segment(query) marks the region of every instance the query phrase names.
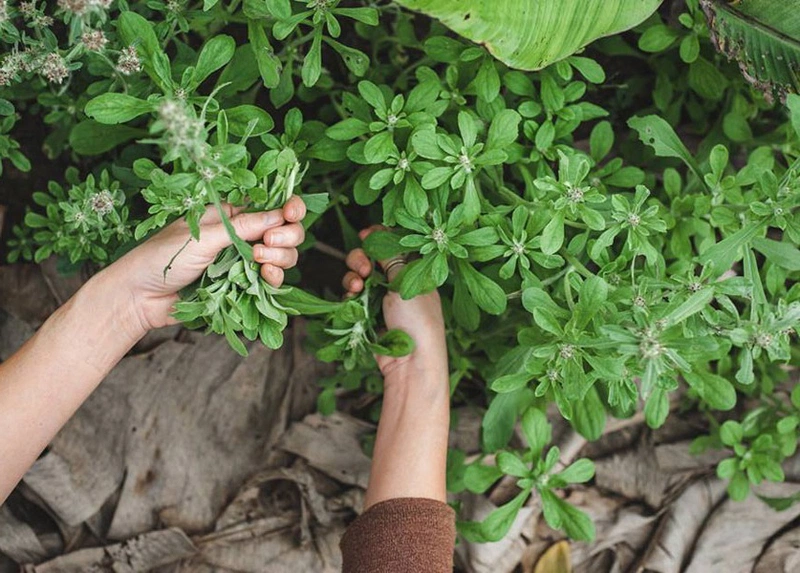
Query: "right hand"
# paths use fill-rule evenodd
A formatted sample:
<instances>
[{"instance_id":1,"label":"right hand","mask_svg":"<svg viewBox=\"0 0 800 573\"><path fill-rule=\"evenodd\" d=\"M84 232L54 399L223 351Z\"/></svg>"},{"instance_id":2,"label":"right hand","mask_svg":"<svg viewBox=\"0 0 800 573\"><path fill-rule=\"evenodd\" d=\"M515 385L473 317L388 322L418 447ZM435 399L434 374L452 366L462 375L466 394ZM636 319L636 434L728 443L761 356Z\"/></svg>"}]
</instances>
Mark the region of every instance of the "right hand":
<instances>
[{"instance_id":1,"label":"right hand","mask_svg":"<svg viewBox=\"0 0 800 573\"><path fill-rule=\"evenodd\" d=\"M411 354L402 357L376 356L376 360L385 378L385 384L390 385L399 380L404 384L433 379L449 388L449 373L444 323L439 293L434 291L404 301L397 292L388 292L383 301L383 312L387 329L401 329L411 336L415 343L415 348ZM353 249L347 256L346 263L349 269L343 280L343 285L349 296L355 295L364 290L364 281L373 272L373 265L362 248ZM373 231L381 229L378 225L360 231L359 236L363 240Z\"/></svg>"}]
</instances>

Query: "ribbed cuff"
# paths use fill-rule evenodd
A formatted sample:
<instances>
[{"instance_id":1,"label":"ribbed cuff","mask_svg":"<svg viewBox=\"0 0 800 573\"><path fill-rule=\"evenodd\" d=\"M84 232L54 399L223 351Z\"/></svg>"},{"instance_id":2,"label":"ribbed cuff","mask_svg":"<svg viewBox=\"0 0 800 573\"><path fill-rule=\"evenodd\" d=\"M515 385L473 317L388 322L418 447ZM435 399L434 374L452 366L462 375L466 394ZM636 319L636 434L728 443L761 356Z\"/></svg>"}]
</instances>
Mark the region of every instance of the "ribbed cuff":
<instances>
[{"instance_id":1,"label":"ribbed cuff","mask_svg":"<svg viewBox=\"0 0 800 573\"><path fill-rule=\"evenodd\" d=\"M453 568L453 550L455 542L455 512L446 504L436 500L421 498L397 498L378 503L366 511L351 524L340 542L343 558L343 573L451 573Z\"/></svg>"}]
</instances>

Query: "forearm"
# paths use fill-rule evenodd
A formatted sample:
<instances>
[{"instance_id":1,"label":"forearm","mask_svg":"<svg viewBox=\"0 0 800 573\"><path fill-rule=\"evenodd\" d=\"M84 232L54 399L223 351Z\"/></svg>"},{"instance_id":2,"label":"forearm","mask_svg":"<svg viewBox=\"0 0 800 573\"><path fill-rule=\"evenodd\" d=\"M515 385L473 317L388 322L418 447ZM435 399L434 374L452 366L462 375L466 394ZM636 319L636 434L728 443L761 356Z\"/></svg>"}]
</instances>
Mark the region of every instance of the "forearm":
<instances>
[{"instance_id":1,"label":"forearm","mask_svg":"<svg viewBox=\"0 0 800 573\"><path fill-rule=\"evenodd\" d=\"M386 378L383 406L375 444L369 486L366 494L365 509L382 501L395 498L414 497L446 501L446 465L450 410L449 401L449 387L446 370L439 368L421 368L415 371L393 375L393 379Z\"/></svg>"},{"instance_id":2,"label":"forearm","mask_svg":"<svg viewBox=\"0 0 800 573\"><path fill-rule=\"evenodd\" d=\"M51 316L38 331L14 356L0 365L0 504L5 499L40 453L114 366L129 350L144 333L132 308L131 301L125 299L124 291L115 286L107 273L100 273L91 280L71 299Z\"/></svg>"}]
</instances>

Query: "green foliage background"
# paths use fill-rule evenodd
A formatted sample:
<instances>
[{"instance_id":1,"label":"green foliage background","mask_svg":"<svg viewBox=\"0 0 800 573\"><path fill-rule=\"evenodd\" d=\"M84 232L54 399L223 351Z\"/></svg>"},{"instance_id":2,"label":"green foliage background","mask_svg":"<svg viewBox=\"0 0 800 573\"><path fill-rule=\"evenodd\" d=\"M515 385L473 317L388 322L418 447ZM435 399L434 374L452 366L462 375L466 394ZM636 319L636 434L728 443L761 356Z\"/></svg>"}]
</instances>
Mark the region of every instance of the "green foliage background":
<instances>
[{"instance_id":1,"label":"green foliage background","mask_svg":"<svg viewBox=\"0 0 800 573\"><path fill-rule=\"evenodd\" d=\"M696 448L727 447L732 455L718 466L733 498L745 498L752 483L783 479L781 462L796 451L800 393L789 385L800 306L800 216L800 97L787 96L787 109L753 89L711 44L704 14L696 0L655 14L631 32L597 41L577 56L559 52L556 62L534 73L511 69L480 47L454 35L438 22L388 3L271 0L110 2L61 0L55 10L43 3L0 4L0 38L7 49L0 65L0 156L24 172L41 151L19 149L14 126L21 116L40 117L46 126L44 153L73 163L64 177L32 195L34 204L9 243L11 261L59 256L70 264L106 264L172 220L185 216L194 234L206 205L227 202L257 210L279 206L293 193L301 193L310 208L308 248L318 234L348 250L358 245L356 227L380 221L393 230L372 234L364 246L376 258L405 253L415 259L392 286L407 298L439 287L446 314L453 400L484 408L482 443L486 458L466 464L463 452L450 452L449 489L484 492L505 474L517 478L521 493L481 523L461 523L461 533L470 540L499 540L531 493L541 496L547 522L580 540L593 537L591 520L557 496L558 489L593 478L593 465L586 459L562 468L544 412L550 402L590 441L602 435L607 416L628 417L642 409L650 427L661 426L679 401L708 413L708 435L697 440ZM183 297L177 314L185 323L225 335L238 352L247 352L241 336L277 348L290 314L319 315L308 337L320 358L341 364L337 376L323 381L319 409L331 412L341 391L381 391L372 353L407 354L412 344L402 332L377 335L381 278L374 277L361 297L344 303L289 287L276 290L260 280L246 244L238 240ZM518 421L526 443L513 436ZM586 35L577 47L607 31Z\"/></svg>"}]
</instances>

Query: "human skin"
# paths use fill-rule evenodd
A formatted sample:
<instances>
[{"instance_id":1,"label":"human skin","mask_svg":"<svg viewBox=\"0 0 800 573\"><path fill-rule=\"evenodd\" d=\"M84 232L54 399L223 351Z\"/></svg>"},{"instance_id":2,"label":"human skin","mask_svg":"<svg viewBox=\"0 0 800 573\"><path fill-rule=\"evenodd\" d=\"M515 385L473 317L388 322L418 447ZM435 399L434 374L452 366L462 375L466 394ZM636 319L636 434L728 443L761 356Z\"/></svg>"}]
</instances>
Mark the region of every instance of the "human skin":
<instances>
[{"instance_id":1,"label":"human skin","mask_svg":"<svg viewBox=\"0 0 800 573\"><path fill-rule=\"evenodd\" d=\"M201 220L200 240L191 240L189 229L183 220L175 222L90 279L75 295L53 314L21 349L0 366L0 505L50 441L117 363L149 330L176 323L171 315L179 290L195 281L221 250L232 243L217 211L211 206ZM275 287L283 283L284 269L296 265L297 249L305 237L301 222L307 209L299 197L292 197L281 210L251 213L238 213L226 208L238 236L247 241L259 241L253 248L254 259L261 265L261 276ZM165 276L163 271L175 256Z\"/></svg>"},{"instance_id":2,"label":"human skin","mask_svg":"<svg viewBox=\"0 0 800 573\"><path fill-rule=\"evenodd\" d=\"M404 301L397 292L388 292L383 301L384 318L388 329L403 329L416 342L412 354L397 358L382 356L376 357L384 379L383 404L374 448L370 478L365 500L365 509L383 501L396 498L426 498L446 502L446 465L450 412L449 375L444 323L439 295L435 291ZM354 249L347 257L348 272L343 279L343 285L351 296L363 291L364 281L374 268L362 249ZM370 228L361 232L362 240L375 228Z\"/></svg>"}]
</instances>

